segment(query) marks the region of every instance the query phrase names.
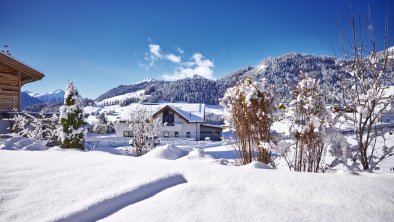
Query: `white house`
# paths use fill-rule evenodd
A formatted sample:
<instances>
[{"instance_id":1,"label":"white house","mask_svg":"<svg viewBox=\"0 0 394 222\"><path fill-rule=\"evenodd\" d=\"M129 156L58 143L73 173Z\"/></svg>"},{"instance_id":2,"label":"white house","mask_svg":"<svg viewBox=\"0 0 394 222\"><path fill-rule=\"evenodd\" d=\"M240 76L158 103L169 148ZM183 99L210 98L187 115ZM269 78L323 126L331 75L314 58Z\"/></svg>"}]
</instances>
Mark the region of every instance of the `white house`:
<instances>
[{"instance_id":1,"label":"white house","mask_svg":"<svg viewBox=\"0 0 394 222\"><path fill-rule=\"evenodd\" d=\"M209 136L213 140L220 140L222 133L222 127L208 124L204 124L205 118L205 104L175 103L164 103L160 104L144 104L147 111L151 113L154 118L159 118L162 123L166 123L166 125L162 127L161 134L161 138L178 138L202 140ZM115 125L115 130L118 137L131 137L132 135L127 123L128 117L123 115L123 116ZM131 105L130 112L135 106Z\"/></svg>"}]
</instances>

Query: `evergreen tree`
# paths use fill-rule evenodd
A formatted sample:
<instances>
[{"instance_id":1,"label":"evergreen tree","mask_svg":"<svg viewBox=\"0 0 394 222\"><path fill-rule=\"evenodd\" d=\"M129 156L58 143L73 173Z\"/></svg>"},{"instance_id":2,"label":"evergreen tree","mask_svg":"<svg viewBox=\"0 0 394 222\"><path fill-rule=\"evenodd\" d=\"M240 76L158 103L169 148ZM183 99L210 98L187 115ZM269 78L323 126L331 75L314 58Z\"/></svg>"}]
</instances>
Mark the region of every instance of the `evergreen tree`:
<instances>
[{"instance_id":1,"label":"evergreen tree","mask_svg":"<svg viewBox=\"0 0 394 222\"><path fill-rule=\"evenodd\" d=\"M78 92L74 87L73 83L69 82L67 85L66 90L64 101L64 105L60 106L60 128L59 137L63 145L61 146L64 148L77 148L84 149L84 129L83 127L84 123L83 104L82 99Z\"/></svg>"}]
</instances>

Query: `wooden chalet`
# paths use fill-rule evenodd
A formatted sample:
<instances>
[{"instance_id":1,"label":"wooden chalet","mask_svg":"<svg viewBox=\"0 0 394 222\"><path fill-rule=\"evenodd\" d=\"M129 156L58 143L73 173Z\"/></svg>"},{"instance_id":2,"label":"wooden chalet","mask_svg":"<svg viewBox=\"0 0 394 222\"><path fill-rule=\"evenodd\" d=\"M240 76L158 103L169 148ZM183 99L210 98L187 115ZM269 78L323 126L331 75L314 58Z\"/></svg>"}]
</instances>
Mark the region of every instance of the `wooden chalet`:
<instances>
[{"instance_id":1,"label":"wooden chalet","mask_svg":"<svg viewBox=\"0 0 394 222\"><path fill-rule=\"evenodd\" d=\"M14 109L20 110L20 102L21 88L24 84L42 79L45 76L42 73L32 68L10 56L0 51L0 112L6 112L11 111Z\"/></svg>"}]
</instances>

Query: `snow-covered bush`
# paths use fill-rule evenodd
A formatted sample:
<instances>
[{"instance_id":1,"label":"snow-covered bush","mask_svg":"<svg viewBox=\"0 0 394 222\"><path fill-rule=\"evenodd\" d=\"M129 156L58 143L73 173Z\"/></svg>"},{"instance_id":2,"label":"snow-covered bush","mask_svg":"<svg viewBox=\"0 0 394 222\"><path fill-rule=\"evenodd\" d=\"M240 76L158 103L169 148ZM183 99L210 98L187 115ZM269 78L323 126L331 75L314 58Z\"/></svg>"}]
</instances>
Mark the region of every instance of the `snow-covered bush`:
<instances>
[{"instance_id":1,"label":"snow-covered bush","mask_svg":"<svg viewBox=\"0 0 394 222\"><path fill-rule=\"evenodd\" d=\"M84 121L84 117L82 100L80 95L74 87L73 82L69 82L67 85L66 90L64 101L64 105L61 106L59 110L60 112L60 120L59 139L61 140L63 148L77 148L84 149L84 140L85 130L83 126L85 122Z\"/></svg>"},{"instance_id":2,"label":"snow-covered bush","mask_svg":"<svg viewBox=\"0 0 394 222\"><path fill-rule=\"evenodd\" d=\"M94 124L93 127L93 132L101 134L107 133L108 131L108 126L105 124Z\"/></svg>"},{"instance_id":3,"label":"snow-covered bush","mask_svg":"<svg viewBox=\"0 0 394 222\"><path fill-rule=\"evenodd\" d=\"M234 133L238 141L237 148L241 157L241 164L247 164L255 160L256 160L266 163L271 163L271 150L275 147L270 130L272 123L278 116L278 106L277 99L274 95L272 86L264 79L258 82L254 81L251 77L246 78L242 84L228 89L227 90L224 96L220 101L226 112L226 120L229 124L230 128Z\"/></svg>"},{"instance_id":4,"label":"snow-covered bush","mask_svg":"<svg viewBox=\"0 0 394 222\"><path fill-rule=\"evenodd\" d=\"M130 145L132 145L133 151L137 156L141 156L153 148L154 148L156 140L159 136L161 127L163 126L160 119L153 117L151 112L150 112L142 105L138 105L130 114L129 123L129 127L132 134L132 138L130 141Z\"/></svg>"},{"instance_id":5,"label":"snow-covered bush","mask_svg":"<svg viewBox=\"0 0 394 222\"><path fill-rule=\"evenodd\" d=\"M98 121L99 124L106 124L108 123L108 119L105 112L98 114L96 117Z\"/></svg>"},{"instance_id":6,"label":"snow-covered bush","mask_svg":"<svg viewBox=\"0 0 394 222\"><path fill-rule=\"evenodd\" d=\"M326 130L332 127L332 120L330 112L326 107L319 85L316 79L310 77L306 77L299 82L292 94L293 99L290 105L292 113L290 117L293 123L292 130L292 134L296 142L296 144L292 160L291 167L296 171L318 172L324 165L324 158L327 146Z\"/></svg>"},{"instance_id":7,"label":"snow-covered bush","mask_svg":"<svg viewBox=\"0 0 394 222\"><path fill-rule=\"evenodd\" d=\"M58 118L56 114L49 117L42 111L36 116L26 113L21 113L17 112L14 117L8 120L13 122L12 129L11 127L12 132L16 133L21 136L26 137L32 140L37 141L49 140L57 135L58 122Z\"/></svg>"}]
</instances>

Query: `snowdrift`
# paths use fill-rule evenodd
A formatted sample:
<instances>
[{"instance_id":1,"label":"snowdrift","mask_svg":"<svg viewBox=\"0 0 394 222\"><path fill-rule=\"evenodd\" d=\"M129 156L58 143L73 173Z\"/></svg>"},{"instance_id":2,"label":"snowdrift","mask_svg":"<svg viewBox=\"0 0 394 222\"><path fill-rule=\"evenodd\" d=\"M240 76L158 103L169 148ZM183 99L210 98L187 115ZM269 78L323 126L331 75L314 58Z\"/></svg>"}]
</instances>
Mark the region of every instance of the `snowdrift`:
<instances>
[{"instance_id":1,"label":"snowdrift","mask_svg":"<svg viewBox=\"0 0 394 222\"><path fill-rule=\"evenodd\" d=\"M35 152L0 150L0 221L188 221L394 221L394 188L394 174L382 174L362 173L358 175L297 173L278 170L255 170L266 166L255 162L245 167L225 166L212 161L205 161L203 150L196 149L178 160L170 161L147 157L143 158L108 154L104 152L83 152L71 150L65 152L52 149L47 151ZM173 157L175 148L164 146L149 155L156 157ZM193 161L183 161L192 156Z\"/></svg>"},{"instance_id":2,"label":"snowdrift","mask_svg":"<svg viewBox=\"0 0 394 222\"><path fill-rule=\"evenodd\" d=\"M175 146L170 144L168 144L166 145L157 147L144 155L141 157L144 158L162 159L173 160L178 159L186 155L187 155L187 151L182 150Z\"/></svg>"},{"instance_id":3,"label":"snowdrift","mask_svg":"<svg viewBox=\"0 0 394 222\"><path fill-rule=\"evenodd\" d=\"M190 160L212 160L215 159L211 156L205 153L204 149L194 148L194 149L190 151L186 158Z\"/></svg>"},{"instance_id":4,"label":"snowdrift","mask_svg":"<svg viewBox=\"0 0 394 222\"><path fill-rule=\"evenodd\" d=\"M47 150L48 148L49 147L45 146L46 141L33 141L25 137L12 137L10 138L5 140L3 144L0 144L0 149L7 150Z\"/></svg>"}]
</instances>

